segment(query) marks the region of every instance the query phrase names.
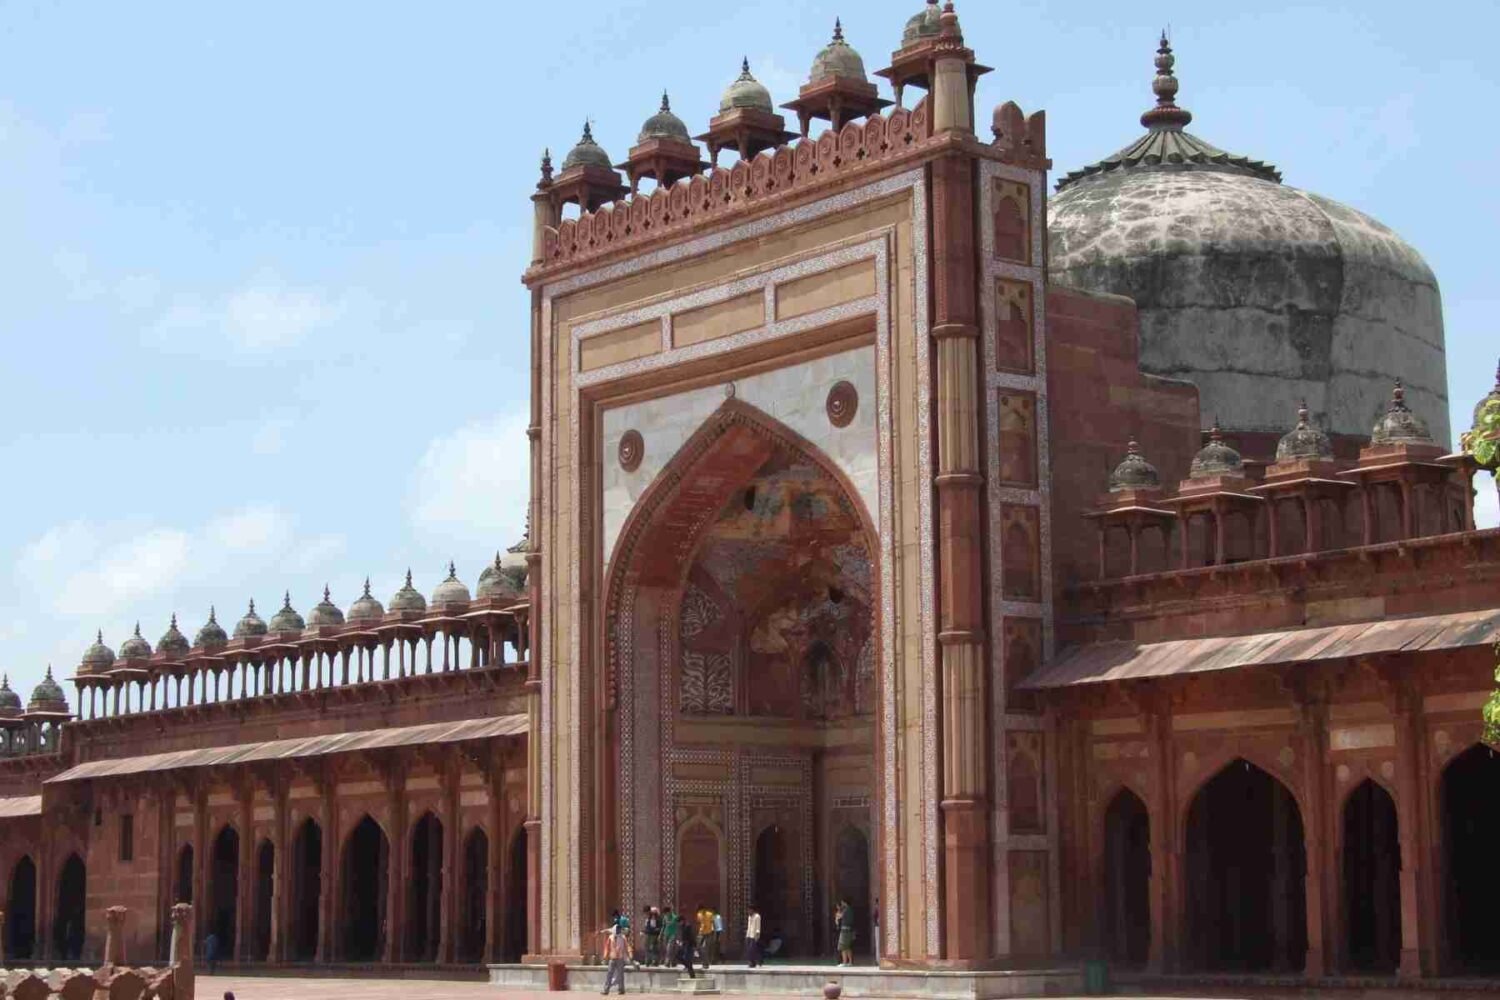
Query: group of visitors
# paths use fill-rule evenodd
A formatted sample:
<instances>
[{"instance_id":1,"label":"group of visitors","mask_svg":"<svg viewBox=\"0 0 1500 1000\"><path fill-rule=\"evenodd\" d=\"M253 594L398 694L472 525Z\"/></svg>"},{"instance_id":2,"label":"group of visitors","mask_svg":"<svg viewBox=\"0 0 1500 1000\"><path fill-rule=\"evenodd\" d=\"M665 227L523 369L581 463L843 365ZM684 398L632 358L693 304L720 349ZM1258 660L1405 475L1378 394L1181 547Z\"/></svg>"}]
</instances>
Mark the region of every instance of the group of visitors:
<instances>
[{"instance_id":1,"label":"group of visitors","mask_svg":"<svg viewBox=\"0 0 1500 1000\"><path fill-rule=\"evenodd\" d=\"M607 968L603 994L607 995L616 985L620 994L624 994L626 964L634 964L635 968L683 966L689 978L697 978L693 960L701 959L700 968L707 969L719 961L724 926L723 915L712 907L701 905L696 912L675 912L671 906L660 908L648 906L643 908L639 943L633 935L629 916L616 911L612 915L610 923L602 932L604 938L603 953Z\"/></svg>"}]
</instances>

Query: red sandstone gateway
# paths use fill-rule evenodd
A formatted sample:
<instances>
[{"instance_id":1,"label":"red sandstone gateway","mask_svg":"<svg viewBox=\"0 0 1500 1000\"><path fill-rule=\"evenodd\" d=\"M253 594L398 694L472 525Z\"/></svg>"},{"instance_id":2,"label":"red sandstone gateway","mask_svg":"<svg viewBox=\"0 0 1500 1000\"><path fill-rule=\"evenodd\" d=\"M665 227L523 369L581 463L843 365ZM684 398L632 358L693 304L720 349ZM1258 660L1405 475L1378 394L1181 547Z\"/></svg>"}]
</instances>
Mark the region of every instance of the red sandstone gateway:
<instances>
[{"instance_id":1,"label":"red sandstone gateway","mask_svg":"<svg viewBox=\"0 0 1500 1000\"><path fill-rule=\"evenodd\" d=\"M427 598L411 578L384 606L366 590L343 612L327 592L304 621L288 594L268 623L251 608L228 634L212 612L191 643L174 623L153 650L138 633L113 652L101 636L76 669L77 720L49 675L28 706L0 685L0 871L8 874L9 954L60 963L100 952L104 905L130 906L130 952L165 954L174 902L237 963L497 963L496 983L541 983L543 964L581 963L613 910L721 911L725 958L737 959L748 906L793 961L829 955L835 902L852 906L856 955L884 971L844 969L843 990L977 995L1079 988L1078 958L1101 954L1125 971L1433 976L1489 968L1500 953L1488 914L1500 873L1500 764L1479 739L1500 630L1500 532L1474 530L1471 458L1449 451L1441 350L1405 372L1403 337L1441 346L1441 314L1429 271L1398 238L1343 206L1284 188L1277 169L1188 134L1169 44L1162 38L1144 137L1065 180L1049 206L1045 115L1001 104L980 136L972 97L979 66L951 5L931 2L909 20L886 69L896 100L882 98L840 24L783 117L748 62L726 61L727 90L698 147L665 95L618 169L586 128L557 171L545 157L534 198L530 529L469 591L453 567ZM1299 356L1291 375L1260 364L1305 342L1253 316L1286 310L1304 283L1301 211L1323 216L1362 310L1323 302L1317 343L1362 336L1358 373L1341 357ZM1168 292L1199 302L1193 336L1247 345L1234 378L1210 370ZM1253 244L1172 236L1168 222L1193 203L1207 232L1255 233ZM804 989L818 971L771 970L745 989Z\"/></svg>"}]
</instances>

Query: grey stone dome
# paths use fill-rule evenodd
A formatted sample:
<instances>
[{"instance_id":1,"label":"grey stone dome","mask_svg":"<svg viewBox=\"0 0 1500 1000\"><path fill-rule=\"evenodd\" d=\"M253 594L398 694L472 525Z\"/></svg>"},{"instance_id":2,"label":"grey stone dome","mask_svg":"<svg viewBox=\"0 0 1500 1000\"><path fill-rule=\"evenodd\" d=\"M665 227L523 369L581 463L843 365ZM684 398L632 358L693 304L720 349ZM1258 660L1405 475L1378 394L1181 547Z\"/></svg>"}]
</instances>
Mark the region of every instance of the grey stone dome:
<instances>
[{"instance_id":1,"label":"grey stone dome","mask_svg":"<svg viewBox=\"0 0 1500 1000\"><path fill-rule=\"evenodd\" d=\"M205 624L198 631L195 638L195 646L206 649L213 649L224 645L228 640L228 635L216 619L216 609L211 606L209 618Z\"/></svg>"},{"instance_id":2,"label":"grey stone dome","mask_svg":"<svg viewBox=\"0 0 1500 1000\"><path fill-rule=\"evenodd\" d=\"M389 603L389 611L394 612L417 612L426 611L427 603L424 597L413 587L411 571L408 569L403 587L392 597Z\"/></svg>"},{"instance_id":3,"label":"grey stone dome","mask_svg":"<svg viewBox=\"0 0 1500 1000\"><path fill-rule=\"evenodd\" d=\"M457 605L467 605L471 600L471 595L466 585L457 577L455 564L450 561L449 574L435 589L430 604L435 607Z\"/></svg>"},{"instance_id":4,"label":"grey stone dome","mask_svg":"<svg viewBox=\"0 0 1500 1000\"><path fill-rule=\"evenodd\" d=\"M133 635L127 638L120 648L119 653L119 659L142 659L149 658L152 653L151 645L142 637L139 623L137 621Z\"/></svg>"},{"instance_id":5,"label":"grey stone dome","mask_svg":"<svg viewBox=\"0 0 1500 1000\"><path fill-rule=\"evenodd\" d=\"M1420 255L1389 228L1349 206L1281 184L1274 166L1225 152L1184 131L1192 115L1175 105L1170 46L1158 53L1157 105L1143 116L1147 134L1112 157L1064 177L1049 205L1049 264L1052 281L1086 290L1127 295L1139 306L1141 368L1148 373L1191 381L1199 387L1202 414L1218 414L1226 431L1280 435L1285 415L1304 397L1325 417L1327 433L1363 439L1383 409L1389 383L1398 375L1407 377L1410 405L1428 417L1441 440L1449 437L1443 326L1437 281Z\"/></svg>"},{"instance_id":6,"label":"grey stone dome","mask_svg":"<svg viewBox=\"0 0 1500 1000\"><path fill-rule=\"evenodd\" d=\"M365 581L362 595L354 601L349 610L348 619L351 623L377 621L383 617L385 613L384 608L379 601L372 596L368 577Z\"/></svg>"},{"instance_id":7,"label":"grey stone dome","mask_svg":"<svg viewBox=\"0 0 1500 1000\"><path fill-rule=\"evenodd\" d=\"M247 612L235 626L233 634L233 639L240 639L264 636L268 630L266 622L260 618L256 612L253 598L249 603Z\"/></svg>"},{"instance_id":8,"label":"grey stone dome","mask_svg":"<svg viewBox=\"0 0 1500 1000\"><path fill-rule=\"evenodd\" d=\"M1222 431L1216 420L1211 429L1209 442L1195 455L1190 466L1190 478L1195 479L1216 476L1232 476L1241 474L1243 466L1242 457L1235 449L1223 443Z\"/></svg>"},{"instance_id":9,"label":"grey stone dome","mask_svg":"<svg viewBox=\"0 0 1500 1000\"><path fill-rule=\"evenodd\" d=\"M1152 489L1159 488L1161 484L1159 472L1141 453L1137 442L1133 440L1128 443L1126 455L1109 477L1108 488L1110 492L1118 492L1129 489Z\"/></svg>"},{"instance_id":10,"label":"grey stone dome","mask_svg":"<svg viewBox=\"0 0 1500 1000\"><path fill-rule=\"evenodd\" d=\"M663 90L660 110L644 122L636 142L641 143L654 139L665 139L691 143L691 137L685 123L671 111L668 94Z\"/></svg>"},{"instance_id":11,"label":"grey stone dome","mask_svg":"<svg viewBox=\"0 0 1500 1000\"><path fill-rule=\"evenodd\" d=\"M23 708L22 701L19 695L10 688L8 674L0 678L0 719L12 719L17 718L22 714Z\"/></svg>"},{"instance_id":12,"label":"grey stone dome","mask_svg":"<svg viewBox=\"0 0 1500 1000\"><path fill-rule=\"evenodd\" d=\"M867 82L867 76L862 58L844 39L840 21L836 19L834 32L831 42L818 53L812 64L809 81L813 83L835 77Z\"/></svg>"},{"instance_id":13,"label":"grey stone dome","mask_svg":"<svg viewBox=\"0 0 1500 1000\"><path fill-rule=\"evenodd\" d=\"M115 653L102 641L102 629L96 635L96 641L87 648L82 658L79 673L85 674L106 672L113 668L115 661Z\"/></svg>"},{"instance_id":14,"label":"grey stone dome","mask_svg":"<svg viewBox=\"0 0 1500 1000\"><path fill-rule=\"evenodd\" d=\"M1371 443L1377 445L1400 444L1434 444L1433 439L1425 422L1405 404L1405 391L1401 380L1397 378L1387 410L1376 423L1371 432Z\"/></svg>"},{"instance_id":15,"label":"grey stone dome","mask_svg":"<svg viewBox=\"0 0 1500 1000\"><path fill-rule=\"evenodd\" d=\"M343 612L332 602L329 588L325 585L322 601L309 611L306 624L308 628L341 626L346 622Z\"/></svg>"},{"instance_id":16,"label":"grey stone dome","mask_svg":"<svg viewBox=\"0 0 1500 1000\"><path fill-rule=\"evenodd\" d=\"M477 596L479 600L496 599L509 599L521 596L522 589L517 577L524 579L524 567L512 568L503 562L501 555L497 551L494 561L481 572L477 589Z\"/></svg>"},{"instance_id":17,"label":"grey stone dome","mask_svg":"<svg viewBox=\"0 0 1500 1000\"><path fill-rule=\"evenodd\" d=\"M1334 450L1328 435L1310 423L1308 409L1304 400L1298 410L1298 421L1295 427L1281 438L1276 448L1276 462L1304 460L1331 460L1334 456Z\"/></svg>"},{"instance_id":18,"label":"grey stone dome","mask_svg":"<svg viewBox=\"0 0 1500 1000\"><path fill-rule=\"evenodd\" d=\"M750 109L774 114L772 98L767 88L758 82L751 74L747 57L742 60L742 70L740 75L724 92L721 98L719 110L723 113L738 109Z\"/></svg>"},{"instance_id":19,"label":"grey stone dome","mask_svg":"<svg viewBox=\"0 0 1500 1000\"><path fill-rule=\"evenodd\" d=\"M179 630L175 612L171 617L168 630L164 633L157 643L156 652L171 657L178 657L186 654L190 648L189 642L183 633Z\"/></svg>"},{"instance_id":20,"label":"grey stone dome","mask_svg":"<svg viewBox=\"0 0 1500 1000\"><path fill-rule=\"evenodd\" d=\"M55 680L49 664L44 678L33 690L27 706L27 711L60 714L65 714L70 711L64 692Z\"/></svg>"},{"instance_id":21,"label":"grey stone dome","mask_svg":"<svg viewBox=\"0 0 1500 1000\"><path fill-rule=\"evenodd\" d=\"M284 594L284 604L273 616L269 623L269 631L274 633L298 631L305 630L306 624L302 616L290 605L289 590Z\"/></svg>"},{"instance_id":22,"label":"grey stone dome","mask_svg":"<svg viewBox=\"0 0 1500 1000\"><path fill-rule=\"evenodd\" d=\"M903 30L902 43L903 48L938 35L941 29L941 10L937 0L929 0L920 12L909 18Z\"/></svg>"},{"instance_id":23,"label":"grey stone dome","mask_svg":"<svg viewBox=\"0 0 1500 1000\"><path fill-rule=\"evenodd\" d=\"M586 121L579 141L568 153L563 161L561 170L565 171L582 166L593 166L613 169L610 158L603 148L596 143L591 132L591 124Z\"/></svg>"}]
</instances>

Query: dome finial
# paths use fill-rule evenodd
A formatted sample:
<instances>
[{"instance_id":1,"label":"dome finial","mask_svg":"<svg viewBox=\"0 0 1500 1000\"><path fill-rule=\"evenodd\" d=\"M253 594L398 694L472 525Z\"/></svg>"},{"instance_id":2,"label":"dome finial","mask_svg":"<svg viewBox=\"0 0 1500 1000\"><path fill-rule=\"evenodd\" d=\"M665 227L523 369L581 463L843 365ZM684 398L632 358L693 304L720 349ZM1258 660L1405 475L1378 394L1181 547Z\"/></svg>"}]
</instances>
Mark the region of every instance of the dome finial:
<instances>
[{"instance_id":1,"label":"dome finial","mask_svg":"<svg viewBox=\"0 0 1500 1000\"><path fill-rule=\"evenodd\" d=\"M841 19L836 16L834 32L832 39L835 42L843 42L844 40L841 24Z\"/></svg>"},{"instance_id":2,"label":"dome finial","mask_svg":"<svg viewBox=\"0 0 1500 1000\"><path fill-rule=\"evenodd\" d=\"M137 638L141 636L141 630L139 621L135 622L134 634Z\"/></svg>"},{"instance_id":3,"label":"dome finial","mask_svg":"<svg viewBox=\"0 0 1500 1000\"><path fill-rule=\"evenodd\" d=\"M456 565L454 561L450 559L448 579L456 579Z\"/></svg>"},{"instance_id":4,"label":"dome finial","mask_svg":"<svg viewBox=\"0 0 1500 1000\"><path fill-rule=\"evenodd\" d=\"M593 143L594 141L591 130L591 119L585 118L581 139L581 142Z\"/></svg>"},{"instance_id":5,"label":"dome finial","mask_svg":"<svg viewBox=\"0 0 1500 1000\"><path fill-rule=\"evenodd\" d=\"M663 89L661 104L659 110L662 112L669 112L670 110L669 96L667 90Z\"/></svg>"},{"instance_id":6,"label":"dome finial","mask_svg":"<svg viewBox=\"0 0 1500 1000\"><path fill-rule=\"evenodd\" d=\"M329 586L325 582L325 587L323 593L323 597L324 601L328 601L330 598L330 590Z\"/></svg>"},{"instance_id":7,"label":"dome finial","mask_svg":"<svg viewBox=\"0 0 1500 1000\"><path fill-rule=\"evenodd\" d=\"M1174 73L1175 58L1167 33L1163 30L1155 59L1157 73L1151 86L1156 98L1156 106L1143 114L1140 119L1143 126L1151 129L1180 130L1186 127L1192 120L1191 112L1177 106L1175 99L1179 85Z\"/></svg>"},{"instance_id":8,"label":"dome finial","mask_svg":"<svg viewBox=\"0 0 1500 1000\"><path fill-rule=\"evenodd\" d=\"M284 592L284 608L291 608L290 601L289 589Z\"/></svg>"},{"instance_id":9,"label":"dome finial","mask_svg":"<svg viewBox=\"0 0 1500 1000\"><path fill-rule=\"evenodd\" d=\"M370 578L367 576L364 581L363 596L367 597L371 596L371 587Z\"/></svg>"},{"instance_id":10,"label":"dome finial","mask_svg":"<svg viewBox=\"0 0 1500 1000\"><path fill-rule=\"evenodd\" d=\"M96 631L96 641L102 645L102 628L97 630Z\"/></svg>"},{"instance_id":11,"label":"dome finial","mask_svg":"<svg viewBox=\"0 0 1500 1000\"><path fill-rule=\"evenodd\" d=\"M744 56L742 59L742 68L741 79L751 79L750 69L748 63L748 57Z\"/></svg>"},{"instance_id":12,"label":"dome finial","mask_svg":"<svg viewBox=\"0 0 1500 1000\"><path fill-rule=\"evenodd\" d=\"M537 187L540 189L544 189L550 186L553 176L553 166L549 148L544 148L540 166L540 178Z\"/></svg>"}]
</instances>

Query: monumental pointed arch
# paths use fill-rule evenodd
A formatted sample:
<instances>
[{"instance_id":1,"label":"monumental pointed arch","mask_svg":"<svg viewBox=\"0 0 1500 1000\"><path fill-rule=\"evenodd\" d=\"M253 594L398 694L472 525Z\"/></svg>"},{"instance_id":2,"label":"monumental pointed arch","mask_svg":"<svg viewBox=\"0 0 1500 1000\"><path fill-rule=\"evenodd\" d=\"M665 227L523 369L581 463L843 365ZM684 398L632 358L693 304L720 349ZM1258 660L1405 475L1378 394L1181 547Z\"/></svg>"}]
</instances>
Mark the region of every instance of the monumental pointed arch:
<instances>
[{"instance_id":1,"label":"monumental pointed arch","mask_svg":"<svg viewBox=\"0 0 1500 1000\"><path fill-rule=\"evenodd\" d=\"M818 447L751 404L729 395L670 458L631 510L609 564L605 619L607 697L639 699L621 706L619 730L606 734L610 756L629 777L613 805L636 895L625 892L623 906L660 898L693 908L707 901L735 920L768 875L755 869L768 829L782 846L777 884L789 887L788 899L760 903L783 915L782 933L802 951L822 945L823 929L814 914L815 885L837 885L838 845L817 843L816 828L870 826L879 764L873 711L880 695L873 650L879 647L877 537L872 518L841 469ZM842 794L815 797L801 779L811 774L817 741L802 749L748 744L717 723L755 717L791 733L821 729L864 733L857 757L820 768L816 787L833 783ZM872 851L866 849L861 884L870 885ZM665 851L658 851L656 830L665 831Z\"/></svg>"}]
</instances>

